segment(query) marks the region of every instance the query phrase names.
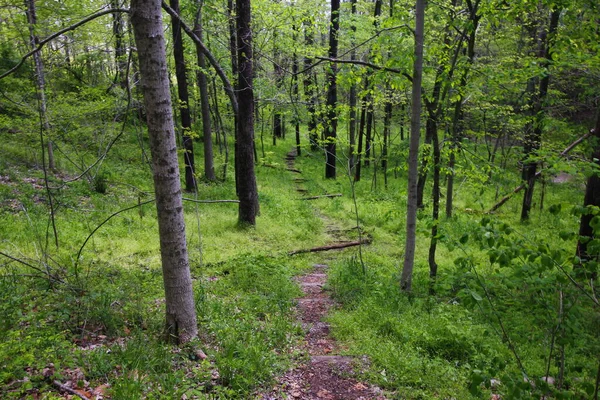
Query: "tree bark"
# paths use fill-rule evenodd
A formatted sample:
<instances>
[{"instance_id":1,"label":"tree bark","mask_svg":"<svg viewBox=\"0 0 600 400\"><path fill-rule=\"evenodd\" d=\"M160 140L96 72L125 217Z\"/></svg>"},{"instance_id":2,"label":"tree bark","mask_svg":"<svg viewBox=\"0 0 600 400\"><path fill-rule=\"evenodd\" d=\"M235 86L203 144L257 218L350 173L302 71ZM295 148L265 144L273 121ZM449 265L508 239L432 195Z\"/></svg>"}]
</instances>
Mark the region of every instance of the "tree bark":
<instances>
[{"instance_id":1,"label":"tree bark","mask_svg":"<svg viewBox=\"0 0 600 400\"><path fill-rule=\"evenodd\" d=\"M113 15L113 33L115 40L115 61L116 71L114 84L118 83L122 89L126 89L128 83L126 80L127 70L126 47L124 46L125 28L122 13L116 11ZM115 9L119 8L119 0L111 0L111 7Z\"/></svg>"},{"instance_id":2,"label":"tree bark","mask_svg":"<svg viewBox=\"0 0 600 400\"><path fill-rule=\"evenodd\" d=\"M366 95L361 100L361 112L359 125L358 138L358 145L356 159L355 168L354 181L356 182L360 181L361 177L361 161L363 149L363 141L366 116ZM368 87L368 77L364 85Z\"/></svg>"},{"instance_id":3,"label":"tree bark","mask_svg":"<svg viewBox=\"0 0 600 400\"><path fill-rule=\"evenodd\" d=\"M325 145L326 162L325 163L325 178L336 179L336 159L337 125L337 114L336 110L337 104L337 84L336 80L337 74L337 65L331 62L327 75L327 88L326 117L324 121ZM338 48L338 38L340 14L340 0L331 0L331 18L329 36L329 47L328 56L333 59L337 58Z\"/></svg>"},{"instance_id":4,"label":"tree bark","mask_svg":"<svg viewBox=\"0 0 600 400\"><path fill-rule=\"evenodd\" d=\"M184 161L185 167L185 182L186 190L192 192L196 190L195 169L193 145L193 141L190 135L191 129L191 117L189 105L189 99L186 68L185 63L183 42L180 22L178 18L172 18L173 52L175 63L175 71L179 101L179 111L180 111ZM170 0L170 5L174 12L179 15L179 0Z\"/></svg>"},{"instance_id":5,"label":"tree bark","mask_svg":"<svg viewBox=\"0 0 600 400\"><path fill-rule=\"evenodd\" d=\"M356 109L357 103L357 94L356 83L353 81L350 88L349 97L349 139L348 162L348 168L349 174L351 174L355 165L356 129L356 123L357 113ZM350 60L353 61L356 59L356 50L354 49L355 43L356 31L357 29L354 21L351 26L352 36L351 43L352 49L350 55ZM357 0L351 0L351 12L354 18L357 12Z\"/></svg>"},{"instance_id":6,"label":"tree bark","mask_svg":"<svg viewBox=\"0 0 600 400\"><path fill-rule=\"evenodd\" d=\"M418 152L420 132L421 97L423 54L425 0L416 0L414 65L413 66L412 99L411 128L409 148L408 170L408 194L406 224L406 238L403 267L400 285L402 290L407 291L411 291L412 287L412 279L416 241L417 192L416 188L418 173Z\"/></svg>"},{"instance_id":7,"label":"tree bark","mask_svg":"<svg viewBox=\"0 0 600 400\"><path fill-rule=\"evenodd\" d=\"M314 71L311 67L314 60L313 58L305 57L304 60L304 65L305 71L303 82L305 97L307 104L308 121L307 124L309 138L311 150L315 151L319 148L318 140L316 116L317 95L316 88L316 79ZM312 16L308 16L304 21L304 28L305 44L308 48L314 45L314 32L313 34L314 25L312 22Z\"/></svg>"},{"instance_id":8,"label":"tree bark","mask_svg":"<svg viewBox=\"0 0 600 400\"><path fill-rule=\"evenodd\" d=\"M590 223L595 216L590 213L586 213L581 216L579 232L579 237L576 249L576 253L581 261L580 267L586 262L598 257L598 254L589 254L587 247L590 240L599 236L600 232L595 232ZM584 200L584 206L593 206L600 207L600 177L596 173L592 173L587 182ZM595 127L591 131L594 137L595 142L592 157L593 162L600 167L600 106L599 108ZM591 275L586 276L587 279L597 279L597 274L594 270ZM578 268L582 271L586 270L583 268Z\"/></svg>"},{"instance_id":9,"label":"tree bark","mask_svg":"<svg viewBox=\"0 0 600 400\"><path fill-rule=\"evenodd\" d=\"M549 85L550 75L547 70L539 84L539 91L535 94L535 88L529 88L528 91L532 92L532 120L527 129L524 146L525 163L523 163L522 176L522 180L526 183L523 199L521 215L521 221L528 220L532 204L533 194L537 173L538 162L532 159L541 147L541 139L545 114L543 108ZM554 9L551 13L549 26L547 32L543 31L540 38L541 51L538 57L545 59L546 69L552 58L551 44L550 42L556 32L560 15L560 9ZM535 85L535 80L530 80L528 85Z\"/></svg>"},{"instance_id":10,"label":"tree bark","mask_svg":"<svg viewBox=\"0 0 600 400\"><path fill-rule=\"evenodd\" d=\"M47 115L46 85L45 78L44 67L40 52L36 51L33 55L35 68L35 76L38 93L39 107L40 116L44 132L46 136L50 133L50 126ZM39 39L34 31L37 24L37 18L35 0L25 0L26 13L28 22L30 45L33 50L39 45ZM53 143L49 137L47 141L48 168L51 170L55 170L55 162L53 150Z\"/></svg>"},{"instance_id":11,"label":"tree bark","mask_svg":"<svg viewBox=\"0 0 600 400\"><path fill-rule=\"evenodd\" d=\"M204 159L205 179L208 181L216 181L214 166L214 159L212 137L212 130L208 90L208 83L205 57L201 48L196 46L197 61L199 69L197 74L197 78L200 94L200 102L202 119L203 135ZM201 0L198 3L198 9L195 22L194 31L200 40L203 41L202 14L203 1Z\"/></svg>"},{"instance_id":12,"label":"tree bark","mask_svg":"<svg viewBox=\"0 0 600 400\"><path fill-rule=\"evenodd\" d=\"M237 185L238 196L240 201L238 218L239 224L255 226L259 208L257 188L254 166L254 104L253 81L253 57L251 24L251 9L250 0L236 0L236 27L238 66L238 113L236 135L236 144L235 148Z\"/></svg>"},{"instance_id":13,"label":"tree bark","mask_svg":"<svg viewBox=\"0 0 600 400\"><path fill-rule=\"evenodd\" d=\"M467 25L469 34L467 41L467 64L460 79L459 94L458 98L454 104L454 113L451 127L450 150L448 165L447 185L445 210L447 219L452 216L453 204L454 171L456 156L456 150L459 144L459 138L462 127L462 119L463 117L462 106L464 99L464 95L463 91L467 84L469 72L474 61L475 53L475 42L477 30L481 17L478 13L479 9L480 0L465 0L469 11L469 19L471 23Z\"/></svg>"},{"instance_id":14,"label":"tree bark","mask_svg":"<svg viewBox=\"0 0 600 400\"><path fill-rule=\"evenodd\" d=\"M196 337L198 331L191 276L188 259L181 187L169 84L160 0L131 0L130 16L137 48L141 75L141 80L147 117L159 230L161 255L166 304L166 332L170 341L185 343Z\"/></svg>"}]
</instances>

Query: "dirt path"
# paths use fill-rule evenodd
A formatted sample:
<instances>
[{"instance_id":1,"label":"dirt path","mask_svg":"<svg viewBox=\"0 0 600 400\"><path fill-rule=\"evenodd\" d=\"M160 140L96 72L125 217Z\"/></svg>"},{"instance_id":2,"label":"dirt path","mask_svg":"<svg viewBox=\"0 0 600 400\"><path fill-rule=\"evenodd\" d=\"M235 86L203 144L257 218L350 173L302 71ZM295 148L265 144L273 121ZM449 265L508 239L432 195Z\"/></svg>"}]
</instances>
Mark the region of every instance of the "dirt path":
<instances>
[{"instance_id":1,"label":"dirt path","mask_svg":"<svg viewBox=\"0 0 600 400\"><path fill-rule=\"evenodd\" d=\"M305 333L305 339L301 349L306 358L302 364L289 371L277 379L277 384L269 393L262 396L262 400L291 399L357 400L384 400L385 398L380 389L367 384L356 379L357 371L366 367L367 360L348 356L339 355L339 347L329 334L329 325L323 321L328 312L335 304L323 287L327 279L328 264L315 264L311 272L296 278L304 294L297 302L297 314ZM294 167L295 151L291 151L286 157L287 168L295 175L295 181L299 192L304 193L305 189L301 188L302 178L298 178L301 173Z\"/></svg>"}]
</instances>

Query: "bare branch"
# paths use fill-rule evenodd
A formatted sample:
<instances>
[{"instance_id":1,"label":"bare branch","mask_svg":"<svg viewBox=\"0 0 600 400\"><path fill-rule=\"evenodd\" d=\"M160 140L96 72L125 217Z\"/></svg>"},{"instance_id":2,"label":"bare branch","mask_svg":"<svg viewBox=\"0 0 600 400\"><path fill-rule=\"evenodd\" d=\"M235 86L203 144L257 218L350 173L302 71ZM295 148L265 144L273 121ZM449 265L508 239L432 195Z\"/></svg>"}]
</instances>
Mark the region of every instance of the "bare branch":
<instances>
[{"instance_id":1,"label":"bare branch","mask_svg":"<svg viewBox=\"0 0 600 400\"><path fill-rule=\"evenodd\" d=\"M234 113L237 115L238 111L238 105L236 96L233 87L224 71L214 56L200 39L171 7L164 1L162 3L162 7L171 17L179 22L182 28L186 33L202 51L221 79L227 94L230 99Z\"/></svg>"},{"instance_id":2,"label":"bare branch","mask_svg":"<svg viewBox=\"0 0 600 400\"><path fill-rule=\"evenodd\" d=\"M13 73L21 67L26 60L42 49L44 45L67 32L71 31L95 19L108 14L119 13L129 13L128 9L115 8L100 11L89 16L83 19L78 22L60 30L40 41L36 47L22 57L20 61L13 67L0 75L0 79L1 79Z\"/></svg>"},{"instance_id":3,"label":"bare branch","mask_svg":"<svg viewBox=\"0 0 600 400\"><path fill-rule=\"evenodd\" d=\"M407 78L412 83L412 76L406 72L398 69L385 67L371 63L363 61L357 60L349 60L335 59L323 57L316 57L317 59L334 63L345 64L352 64L366 66L373 69L378 70L399 74Z\"/></svg>"}]
</instances>

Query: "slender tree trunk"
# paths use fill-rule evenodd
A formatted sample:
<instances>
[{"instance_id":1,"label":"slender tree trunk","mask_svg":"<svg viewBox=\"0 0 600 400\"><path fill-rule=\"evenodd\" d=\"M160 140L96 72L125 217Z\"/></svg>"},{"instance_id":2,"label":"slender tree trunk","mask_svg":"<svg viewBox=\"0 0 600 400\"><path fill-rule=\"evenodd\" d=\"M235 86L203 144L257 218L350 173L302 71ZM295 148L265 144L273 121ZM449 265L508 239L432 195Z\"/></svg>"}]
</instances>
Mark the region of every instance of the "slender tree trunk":
<instances>
[{"instance_id":1,"label":"slender tree trunk","mask_svg":"<svg viewBox=\"0 0 600 400\"><path fill-rule=\"evenodd\" d=\"M304 57L304 68L307 70L304 75L303 83L305 96L307 104L308 121L307 126L311 150L315 151L319 148L316 117L317 94L316 87L316 79L314 69L310 68L314 61L314 58ZM304 34L306 47L310 47L314 45L314 25L312 21L312 16L308 16L304 21Z\"/></svg>"},{"instance_id":2,"label":"slender tree trunk","mask_svg":"<svg viewBox=\"0 0 600 400\"><path fill-rule=\"evenodd\" d=\"M216 77L213 77L213 86L212 84L213 92L214 109L215 115L215 119L219 128L218 131L222 132L223 137L222 141L225 154L225 159L223 165L223 173L222 180L224 183L227 179L227 169L229 161L229 149L227 141L227 136L219 109L218 95L217 92Z\"/></svg>"},{"instance_id":3,"label":"slender tree trunk","mask_svg":"<svg viewBox=\"0 0 600 400\"><path fill-rule=\"evenodd\" d=\"M523 163L522 178L526 185L523 199L521 215L521 221L525 221L529 219L529 214L531 209L537 170L537 161L531 159L537 153L541 146L541 139L545 114L543 109L549 86L550 75L547 70L539 84L539 92L535 93L535 89L531 90L534 93L532 97L532 121L526 134L524 148L525 157L526 161ZM549 27L547 32L543 31L540 40L541 51L538 57L545 59L546 69L552 58L551 45L551 41L557 29L560 15L560 9L554 9L551 13ZM530 80L529 84L534 83Z\"/></svg>"},{"instance_id":4,"label":"slender tree trunk","mask_svg":"<svg viewBox=\"0 0 600 400\"><path fill-rule=\"evenodd\" d=\"M453 121L451 127L451 133L448 166L449 173L447 177L446 203L445 207L446 217L449 218L452 216L453 204L453 193L455 170L456 150L459 144L459 137L462 130L462 106L464 99L464 90L468 81L468 76L475 57L475 42L477 30L481 16L478 15L480 0L466 0L469 11L469 18L471 22L468 27L469 31L469 35L467 45L467 64L461 78L458 98L454 104L454 110Z\"/></svg>"},{"instance_id":5,"label":"slender tree trunk","mask_svg":"<svg viewBox=\"0 0 600 400\"><path fill-rule=\"evenodd\" d=\"M390 101L386 101L385 106L384 122L383 141L383 145L381 157L381 165L383 173L384 179L384 185L387 190L388 180L387 174L388 164L388 151L390 136L390 129L392 114L392 105Z\"/></svg>"},{"instance_id":6,"label":"slender tree trunk","mask_svg":"<svg viewBox=\"0 0 600 400\"><path fill-rule=\"evenodd\" d=\"M592 220L595 216L591 213L586 213L581 216L579 232L579 237L576 249L576 253L581 262L578 268L581 275L587 279L597 279L597 275L595 271L591 274L585 274L585 269L579 267L598 256L588 252L588 244L591 239L600 236L600 232L595 232L591 224ZM595 172L588 178L587 182L584 200L584 206L593 206L600 207L600 178ZM592 131L595 142L592 157L593 162L600 167L600 106L599 108L595 126Z\"/></svg>"},{"instance_id":7,"label":"slender tree trunk","mask_svg":"<svg viewBox=\"0 0 600 400\"><path fill-rule=\"evenodd\" d=\"M293 58L292 73L293 71L292 79L294 102L294 122L295 128L296 150L296 155L299 156L301 155L301 147L300 124L300 118L297 105L299 101L299 92L298 75L299 67L298 56L295 50L293 54ZM297 28L294 26L293 30L294 34L294 39L298 38L297 37Z\"/></svg>"},{"instance_id":8,"label":"slender tree trunk","mask_svg":"<svg viewBox=\"0 0 600 400\"><path fill-rule=\"evenodd\" d=\"M40 117L42 122L44 134L48 136L50 129L47 112L46 85L44 67L40 52L36 52L33 54L35 69L35 76L38 94ZM30 44L31 48L37 47L39 40L35 32L36 24L37 26L37 18L35 0L25 0L26 13L28 22ZM49 137L47 141L48 169L52 170L56 170L53 148L53 143Z\"/></svg>"},{"instance_id":9,"label":"slender tree trunk","mask_svg":"<svg viewBox=\"0 0 600 400\"><path fill-rule=\"evenodd\" d=\"M360 181L361 177L361 165L362 165L361 161L363 149L363 142L364 132L366 120L366 95L361 101L361 113L359 126L358 137L358 142L357 155L356 159L354 181L356 182ZM364 84L367 85L367 83Z\"/></svg>"},{"instance_id":10,"label":"slender tree trunk","mask_svg":"<svg viewBox=\"0 0 600 400\"><path fill-rule=\"evenodd\" d=\"M412 88L412 101L411 128L409 148L408 170L408 194L406 224L406 238L403 267L400 286L403 291L411 291L412 287L412 280L416 242L417 193L416 188L418 173L418 153L420 132L421 98L423 58L424 23L425 7L426 5L425 0L416 0L416 6L415 43L413 73Z\"/></svg>"},{"instance_id":11,"label":"slender tree trunk","mask_svg":"<svg viewBox=\"0 0 600 400\"><path fill-rule=\"evenodd\" d=\"M350 88L349 97L349 139L348 162L348 170L351 175L355 164L356 128L356 123L357 113L356 109L357 103L357 96L356 83L353 81ZM352 44L351 42L352 49L350 55L350 60L356 60L356 51L354 47L356 32L356 26L353 22L351 27L352 35ZM357 9L357 0L351 0L351 10L353 17L356 15Z\"/></svg>"},{"instance_id":12,"label":"slender tree trunk","mask_svg":"<svg viewBox=\"0 0 600 400\"><path fill-rule=\"evenodd\" d=\"M337 85L336 81L337 73L337 65L331 62L327 75L327 90L326 117L324 122L325 146L326 159L325 178L336 179L336 159L337 125L337 114L336 110L337 104ZM340 14L340 0L331 0L331 22L329 34L329 50L328 55L330 59L336 59L338 51L338 38Z\"/></svg>"},{"instance_id":13,"label":"slender tree trunk","mask_svg":"<svg viewBox=\"0 0 600 400\"><path fill-rule=\"evenodd\" d=\"M282 91L284 73L281 64L281 59L279 49L277 48L278 42L278 35L277 28L275 28L273 34L273 43L274 47L273 54L273 67L275 78L275 85L278 94ZM273 143L275 146L277 138L284 138L283 115L280 105L277 100L273 104Z\"/></svg>"},{"instance_id":14,"label":"slender tree trunk","mask_svg":"<svg viewBox=\"0 0 600 400\"><path fill-rule=\"evenodd\" d=\"M436 253L438 238L439 214L440 186L440 177L441 159L439 143L439 139L436 125L435 132L432 136L433 169L432 206L432 216L433 222L431 230L431 237L428 260L430 271L430 293L433 294L435 282L437 275L438 265L436 261Z\"/></svg>"},{"instance_id":15,"label":"slender tree trunk","mask_svg":"<svg viewBox=\"0 0 600 400\"><path fill-rule=\"evenodd\" d=\"M197 74L197 78L200 94L200 102L202 119L203 131L204 159L205 179L208 181L215 181L216 179L214 168L214 161L211 122L208 89L208 82L206 74L206 62L204 54L200 47L196 46L197 61L199 69ZM194 29L195 34L203 41L202 14L203 1L199 0L198 9Z\"/></svg>"},{"instance_id":16,"label":"slender tree trunk","mask_svg":"<svg viewBox=\"0 0 600 400\"><path fill-rule=\"evenodd\" d=\"M193 145L193 141L190 135L191 129L191 119L186 69L184 55L184 48L180 23L178 18L172 18L173 50L175 65L179 103L179 108L181 119L182 139L184 152L185 176L185 182L186 190L191 192L196 190L195 169ZM170 0L170 7L179 15L179 0Z\"/></svg>"},{"instance_id":17,"label":"slender tree trunk","mask_svg":"<svg viewBox=\"0 0 600 400\"><path fill-rule=\"evenodd\" d=\"M254 169L254 104L253 81L253 56L251 22L251 9L250 0L236 0L236 13L238 69L238 113L236 135L236 145L235 149L238 196L240 201L238 218L239 224L255 225L259 207L256 179Z\"/></svg>"},{"instance_id":18,"label":"slender tree trunk","mask_svg":"<svg viewBox=\"0 0 600 400\"><path fill-rule=\"evenodd\" d=\"M388 177L387 173L388 165L388 150L390 138L390 126L393 112L391 100L391 92L389 83L386 78L385 87L385 93L386 93L384 109L384 121L383 144L381 158L382 162L381 163L384 180L384 186L387 190L388 182ZM390 0L389 5L389 15L390 19L393 18L394 0ZM387 54L388 59L392 56L389 50Z\"/></svg>"},{"instance_id":19,"label":"slender tree trunk","mask_svg":"<svg viewBox=\"0 0 600 400\"><path fill-rule=\"evenodd\" d=\"M130 16L138 53L152 158L152 164L159 230L161 254L166 303L166 330L169 340L184 343L196 337L198 331L191 277L188 260L180 178L169 84L160 0L131 0Z\"/></svg>"},{"instance_id":20,"label":"slender tree trunk","mask_svg":"<svg viewBox=\"0 0 600 400\"><path fill-rule=\"evenodd\" d=\"M114 84L118 84L123 89L127 88L126 74L127 68L126 47L124 46L125 28L124 20L122 14L118 12L113 14L113 34L115 41L115 61L116 71ZM116 9L120 7L119 0L111 0L111 7Z\"/></svg>"},{"instance_id":21,"label":"slender tree trunk","mask_svg":"<svg viewBox=\"0 0 600 400\"><path fill-rule=\"evenodd\" d=\"M363 167L370 167L372 144L372 136L374 121L374 112L373 99L371 95L367 96L366 115L366 123L365 146L365 156L363 162Z\"/></svg>"}]
</instances>

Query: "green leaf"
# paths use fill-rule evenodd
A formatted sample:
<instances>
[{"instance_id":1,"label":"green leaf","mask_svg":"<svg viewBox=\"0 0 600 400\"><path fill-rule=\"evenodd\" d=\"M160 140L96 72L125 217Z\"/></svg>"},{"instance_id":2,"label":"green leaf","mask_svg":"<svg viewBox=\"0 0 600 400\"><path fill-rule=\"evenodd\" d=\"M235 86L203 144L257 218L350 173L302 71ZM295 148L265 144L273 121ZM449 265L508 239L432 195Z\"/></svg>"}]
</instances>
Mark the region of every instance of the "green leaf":
<instances>
[{"instance_id":1,"label":"green leaf","mask_svg":"<svg viewBox=\"0 0 600 400\"><path fill-rule=\"evenodd\" d=\"M474 300L478 301L479 302L483 300L483 298L476 292L471 290L470 293Z\"/></svg>"}]
</instances>

